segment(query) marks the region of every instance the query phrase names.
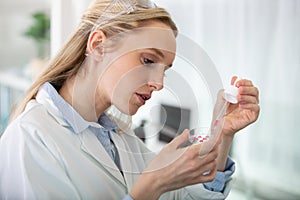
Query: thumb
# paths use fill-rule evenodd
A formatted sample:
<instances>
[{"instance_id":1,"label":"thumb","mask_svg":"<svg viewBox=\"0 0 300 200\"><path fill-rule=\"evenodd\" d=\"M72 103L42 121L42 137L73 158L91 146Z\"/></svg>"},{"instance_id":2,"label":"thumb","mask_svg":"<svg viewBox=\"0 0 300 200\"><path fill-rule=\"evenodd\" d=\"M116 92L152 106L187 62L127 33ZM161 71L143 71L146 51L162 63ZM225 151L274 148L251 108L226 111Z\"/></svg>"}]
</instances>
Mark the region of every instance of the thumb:
<instances>
[{"instance_id":1,"label":"thumb","mask_svg":"<svg viewBox=\"0 0 300 200\"><path fill-rule=\"evenodd\" d=\"M187 142L189 138L189 136L190 134L188 129L185 129L181 134L173 139L170 143L170 145L176 149Z\"/></svg>"},{"instance_id":2,"label":"thumb","mask_svg":"<svg viewBox=\"0 0 300 200\"><path fill-rule=\"evenodd\" d=\"M231 79L231 85L234 85L235 83L238 79L238 77L237 76L233 76Z\"/></svg>"}]
</instances>

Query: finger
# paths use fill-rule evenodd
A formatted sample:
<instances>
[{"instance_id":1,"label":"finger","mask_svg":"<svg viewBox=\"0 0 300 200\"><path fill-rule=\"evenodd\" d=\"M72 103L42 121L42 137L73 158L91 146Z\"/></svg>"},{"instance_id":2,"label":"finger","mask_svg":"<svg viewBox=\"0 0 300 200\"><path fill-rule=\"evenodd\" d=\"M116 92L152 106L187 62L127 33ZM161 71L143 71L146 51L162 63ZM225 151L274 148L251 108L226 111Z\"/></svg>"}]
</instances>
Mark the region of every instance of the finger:
<instances>
[{"instance_id":1,"label":"finger","mask_svg":"<svg viewBox=\"0 0 300 200\"><path fill-rule=\"evenodd\" d=\"M210 182L214 180L217 170L216 165L216 163L214 167L214 165L208 167L211 169L202 170L198 172L200 174L194 178L191 182L193 183L191 184L201 183ZM207 172L209 173L204 173Z\"/></svg>"},{"instance_id":2,"label":"finger","mask_svg":"<svg viewBox=\"0 0 300 200\"><path fill-rule=\"evenodd\" d=\"M240 86L238 90L240 92L238 93L242 95L244 94L246 95L257 96L259 95L259 91L257 87L251 86Z\"/></svg>"},{"instance_id":3,"label":"finger","mask_svg":"<svg viewBox=\"0 0 300 200\"><path fill-rule=\"evenodd\" d=\"M208 175L209 174L214 170L216 169L217 165L217 164L216 160L211 161L210 163L206 163L208 164L202 166L198 171L199 172L204 175Z\"/></svg>"},{"instance_id":4,"label":"finger","mask_svg":"<svg viewBox=\"0 0 300 200\"><path fill-rule=\"evenodd\" d=\"M205 154L204 155L201 150L200 152L201 152L199 155L199 151L195 151L196 148L194 148L194 152L190 154L193 155L189 158L194 158L192 164L194 167L194 169L197 169L202 166L213 161L217 158L218 154L218 148L215 148L211 151ZM192 147L190 147L189 151L192 151Z\"/></svg>"},{"instance_id":5,"label":"finger","mask_svg":"<svg viewBox=\"0 0 300 200\"><path fill-rule=\"evenodd\" d=\"M242 109L247 109L252 111L256 113L259 113L260 111L260 106L257 104L239 104L239 107Z\"/></svg>"},{"instance_id":6,"label":"finger","mask_svg":"<svg viewBox=\"0 0 300 200\"><path fill-rule=\"evenodd\" d=\"M234 85L235 81L239 78L237 76L233 76L231 80L231 85Z\"/></svg>"},{"instance_id":7,"label":"finger","mask_svg":"<svg viewBox=\"0 0 300 200\"><path fill-rule=\"evenodd\" d=\"M220 143L220 141L218 137L211 137L209 140L203 143L201 143L201 146L197 146L198 148L198 152L200 157L203 156L204 156L210 152L213 151L218 148L218 146Z\"/></svg>"},{"instance_id":8,"label":"finger","mask_svg":"<svg viewBox=\"0 0 300 200\"><path fill-rule=\"evenodd\" d=\"M244 79L240 79L242 80L237 81L236 85L237 87L244 86L253 86L253 84L251 80Z\"/></svg>"},{"instance_id":9,"label":"finger","mask_svg":"<svg viewBox=\"0 0 300 200\"><path fill-rule=\"evenodd\" d=\"M248 103L253 104L258 104L259 102L258 103L258 98L256 96L242 95L238 95L238 102L242 104L250 104Z\"/></svg>"},{"instance_id":10,"label":"finger","mask_svg":"<svg viewBox=\"0 0 300 200\"><path fill-rule=\"evenodd\" d=\"M188 172L188 174L190 178L194 178L200 175L208 174L215 169L217 164L216 165L216 160L212 160L211 162L204 164L201 165L196 168L195 168Z\"/></svg>"},{"instance_id":11,"label":"finger","mask_svg":"<svg viewBox=\"0 0 300 200\"><path fill-rule=\"evenodd\" d=\"M215 149L207 154L206 155L205 157L201 156L198 157L199 161L197 162L202 163L199 165L203 165L209 163L213 161L217 158L218 154L218 148Z\"/></svg>"},{"instance_id":12,"label":"finger","mask_svg":"<svg viewBox=\"0 0 300 200\"><path fill-rule=\"evenodd\" d=\"M185 129L181 134L173 139L169 144L171 146L176 149L178 148L187 142L189 138L189 130Z\"/></svg>"},{"instance_id":13,"label":"finger","mask_svg":"<svg viewBox=\"0 0 300 200\"><path fill-rule=\"evenodd\" d=\"M214 161L211 167L210 165L211 169L209 170L204 171L203 176L211 181L213 181L215 178L217 170L217 163L215 162ZM209 173L206 173L207 172Z\"/></svg>"}]
</instances>

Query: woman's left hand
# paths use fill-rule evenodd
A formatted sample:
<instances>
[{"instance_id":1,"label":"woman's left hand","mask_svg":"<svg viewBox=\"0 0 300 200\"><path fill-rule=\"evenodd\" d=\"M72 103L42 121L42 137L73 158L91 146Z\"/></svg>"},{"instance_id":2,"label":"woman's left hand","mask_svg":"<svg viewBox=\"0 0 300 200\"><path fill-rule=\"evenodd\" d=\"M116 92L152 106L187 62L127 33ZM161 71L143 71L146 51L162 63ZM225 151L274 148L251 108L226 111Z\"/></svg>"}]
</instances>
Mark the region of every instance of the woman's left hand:
<instances>
[{"instance_id":1,"label":"woman's left hand","mask_svg":"<svg viewBox=\"0 0 300 200\"><path fill-rule=\"evenodd\" d=\"M238 97L237 95L238 103L236 104L232 104L230 103L226 111L224 118L225 119L222 134L226 136L233 136L238 131L244 128L257 120L260 111L259 100L259 93L258 88L254 86L251 80L243 79L237 81L236 85L238 88ZM238 77L232 77L231 84L233 85L237 78ZM219 94L219 98L222 98L223 90Z\"/></svg>"}]
</instances>

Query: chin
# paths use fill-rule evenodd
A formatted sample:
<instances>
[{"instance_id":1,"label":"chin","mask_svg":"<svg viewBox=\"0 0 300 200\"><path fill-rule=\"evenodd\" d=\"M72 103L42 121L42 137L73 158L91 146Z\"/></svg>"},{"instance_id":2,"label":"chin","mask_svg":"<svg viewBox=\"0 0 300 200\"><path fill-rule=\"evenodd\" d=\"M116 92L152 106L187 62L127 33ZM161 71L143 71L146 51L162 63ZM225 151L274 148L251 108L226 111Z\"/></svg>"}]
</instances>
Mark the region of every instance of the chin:
<instances>
[{"instance_id":1,"label":"chin","mask_svg":"<svg viewBox=\"0 0 300 200\"><path fill-rule=\"evenodd\" d=\"M128 115L132 115L131 116L136 114L138 110L139 109L130 109Z\"/></svg>"},{"instance_id":2,"label":"chin","mask_svg":"<svg viewBox=\"0 0 300 200\"><path fill-rule=\"evenodd\" d=\"M126 109L120 108L118 108L121 112L127 115L130 115L131 116L137 113L137 112L140 107L140 106L135 105L131 105L130 107Z\"/></svg>"},{"instance_id":3,"label":"chin","mask_svg":"<svg viewBox=\"0 0 300 200\"><path fill-rule=\"evenodd\" d=\"M129 107L129 111L128 115L132 115L131 116L136 114L139 109L141 106L137 105L132 105Z\"/></svg>"}]
</instances>

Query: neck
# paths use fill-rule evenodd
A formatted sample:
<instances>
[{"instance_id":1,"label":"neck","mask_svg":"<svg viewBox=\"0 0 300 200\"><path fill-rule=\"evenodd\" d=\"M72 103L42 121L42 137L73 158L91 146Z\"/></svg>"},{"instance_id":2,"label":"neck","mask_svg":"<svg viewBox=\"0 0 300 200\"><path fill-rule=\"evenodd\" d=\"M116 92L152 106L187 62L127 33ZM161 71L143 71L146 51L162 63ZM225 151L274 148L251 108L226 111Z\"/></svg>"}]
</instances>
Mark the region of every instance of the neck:
<instances>
[{"instance_id":1,"label":"neck","mask_svg":"<svg viewBox=\"0 0 300 200\"><path fill-rule=\"evenodd\" d=\"M105 99L103 95L98 94L97 86L97 82L93 81L93 77L86 75L85 76L79 75L78 75L66 80L60 89L59 93L62 97L67 102L87 121L92 121L97 122L100 116L110 105ZM96 98L96 96L99 97L100 98ZM103 98L100 97L103 96Z\"/></svg>"}]
</instances>

